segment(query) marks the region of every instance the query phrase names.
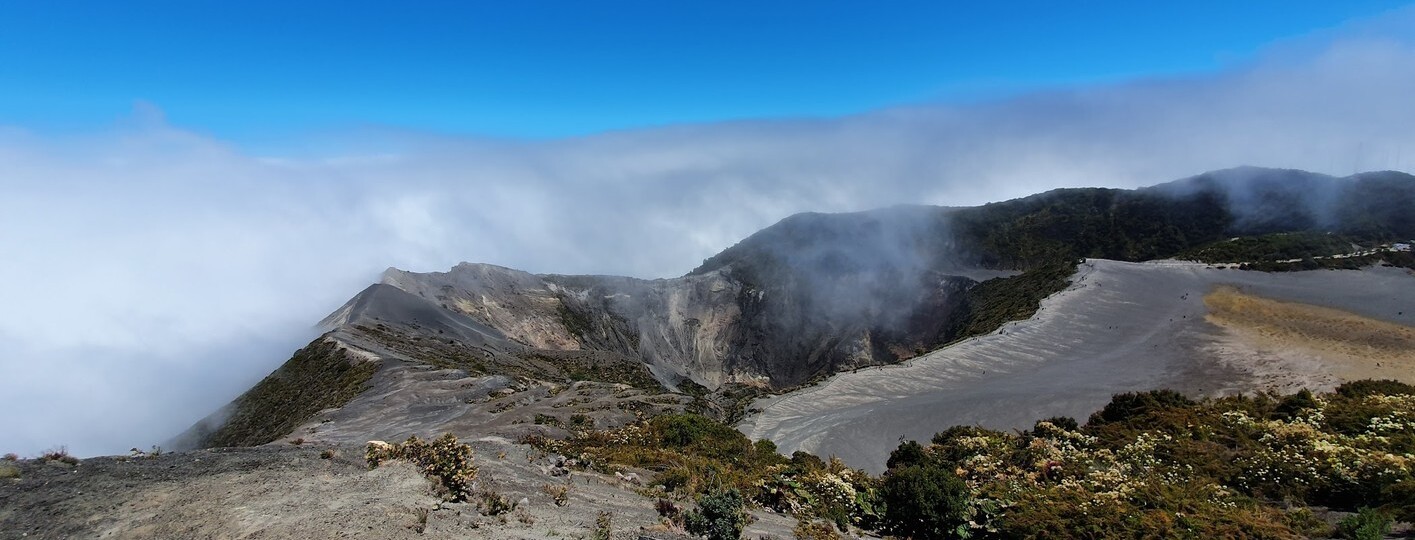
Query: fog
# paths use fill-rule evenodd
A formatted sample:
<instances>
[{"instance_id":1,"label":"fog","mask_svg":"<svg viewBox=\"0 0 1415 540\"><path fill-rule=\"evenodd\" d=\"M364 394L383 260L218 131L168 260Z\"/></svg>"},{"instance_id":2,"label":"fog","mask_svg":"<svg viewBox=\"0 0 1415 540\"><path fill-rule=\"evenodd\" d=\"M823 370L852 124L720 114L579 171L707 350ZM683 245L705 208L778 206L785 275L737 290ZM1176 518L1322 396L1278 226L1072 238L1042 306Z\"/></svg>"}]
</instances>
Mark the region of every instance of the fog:
<instances>
[{"instance_id":1,"label":"fog","mask_svg":"<svg viewBox=\"0 0 1415 540\"><path fill-rule=\"evenodd\" d=\"M391 266L420 271L443 270L461 261L487 262L539 272L620 274L643 277L675 276L760 228L799 211L852 211L903 203L973 205L1065 186L1137 187L1242 164L1294 168L1344 176L1358 170L1413 169L1415 155L1415 10L1409 9L1281 44L1221 72L1045 91L991 100L910 105L833 119L772 119L634 130L552 141L512 141L431 134L373 126L351 133L319 134L323 154L260 155L161 117L160 104L140 104L120 126L79 134L37 134L17 125L0 129L0 379L0 452L31 454L60 444L81 455L115 453L160 442L235 397L316 335L310 326Z\"/></svg>"}]
</instances>

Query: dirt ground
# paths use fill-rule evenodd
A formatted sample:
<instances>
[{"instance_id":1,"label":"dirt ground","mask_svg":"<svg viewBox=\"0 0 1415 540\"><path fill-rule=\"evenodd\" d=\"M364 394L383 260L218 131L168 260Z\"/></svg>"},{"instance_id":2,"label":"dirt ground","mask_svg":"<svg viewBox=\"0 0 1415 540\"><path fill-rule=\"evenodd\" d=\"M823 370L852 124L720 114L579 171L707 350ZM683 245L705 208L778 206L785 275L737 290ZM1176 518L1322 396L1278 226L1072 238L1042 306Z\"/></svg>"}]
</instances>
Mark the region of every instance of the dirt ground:
<instances>
[{"instance_id":1,"label":"dirt ground","mask_svg":"<svg viewBox=\"0 0 1415 540\"><path fill-rule=\"evenodd\" d=\"M75 466L33 459L19 461L20 478L0 480L0 538L247 539L270 538L447 538L500 539L590 538L600 512L609 512L615 539L677 540L688 537L664 529L654 508L655 499L636 493L637 484L612 476L577 471L556 476L555 456L547 456L526 446L490 438L473 442L479 471L476 490L500 494L517 506L514 510L496 516L480 510L476 502L450 504L433 495L432 484L407 463L391 462L372 470L364 464L362 446L289 445L168 453L155 457L106 457L85 459ZM762 512L743 538L790 538L795 519ZM567 504L559 507L545 486L569 486ZM321 452L333 449L337 455L323 460Z\"/></svg>"},{"instance_id":2,"label":"dirt ground","mask_svg":"<svg viewBox=\"0 0 1415 540\"><path fill-rule=\"evenodd\" d=\"M1279 301L1245 293L1234 287L1220 287L1203 298L1210 311L1207 320L1234 333L1257 348L1308 356L1328 367L1342 380L1369 379L1393 379L1415 384L1415 327L1385 322L1342 310L1299 303Z\"/></svg>"}]
</instances>

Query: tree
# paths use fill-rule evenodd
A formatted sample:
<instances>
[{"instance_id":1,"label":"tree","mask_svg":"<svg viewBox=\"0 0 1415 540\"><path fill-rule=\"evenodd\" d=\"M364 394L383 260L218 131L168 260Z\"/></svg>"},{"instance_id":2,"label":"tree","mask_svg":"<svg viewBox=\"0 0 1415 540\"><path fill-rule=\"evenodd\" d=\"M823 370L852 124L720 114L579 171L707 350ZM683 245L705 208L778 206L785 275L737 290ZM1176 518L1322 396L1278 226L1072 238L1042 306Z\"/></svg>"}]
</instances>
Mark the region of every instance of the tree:
<instances>
[{"instance_id":1,"label":"tree","mask_svg":"<svg viewBox=\"0 0 1415 540\"><path fill-rule=\"evenodd\" d=\"M969 505L969 492L965 483L943 465L930 462L906 466L889 471L881 490L881 496L885 503L885 523L894 534L919 539L955 538L966 536L967 516Z\"/></svg>"}]
</instances>

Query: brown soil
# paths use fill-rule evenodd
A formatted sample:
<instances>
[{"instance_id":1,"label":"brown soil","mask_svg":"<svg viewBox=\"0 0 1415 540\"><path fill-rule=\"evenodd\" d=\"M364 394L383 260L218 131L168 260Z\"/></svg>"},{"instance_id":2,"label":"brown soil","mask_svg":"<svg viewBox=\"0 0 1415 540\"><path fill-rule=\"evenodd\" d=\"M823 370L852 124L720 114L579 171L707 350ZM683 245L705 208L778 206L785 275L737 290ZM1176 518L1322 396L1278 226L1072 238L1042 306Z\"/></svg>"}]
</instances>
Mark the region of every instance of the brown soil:
<instances>
[{"instance_id":1,"label":"brown soil","mask_svg":"<svg viewBox=\"0 0 1415 540\"><path fill-rule=\"evenodd\" d=\"M612 514L613 540L688 540L683 534L663 530L652 499L636 493L637 484L614 476L578 471L555 475L554 457L524 446L489 437L472 442L480 470L474 488L479 492L495 492L518 506L513 511L490 516L475 503L448 503L435 496L432 484L409 463L393 461L371 471L364 462L362 446L288 445L168 453L155 457L105 457L85 459L75 465L31 459L18 461L19 479L0 479L0 539L41 538L204 539L306 538L445 538L500 539L591 538L600 511ZM760 520L749 529L752 539L765 534L788 535L795 521L780 515L758 512ZM566 505L558 506L546 486L568 486ZM338 454L331 459L321 459L321 452L332 449Z\"/></svg>"},{"instance_id":2,"label":"brown soil","mask_svg":"<svg viewBox=\"0 0 1415 540\"><path fill-rule=\"evenodd\" d=\"M1235 287L1219 287L1203 298L1210 311L1206 319L1259 347L1307 356L1323 363L1342 380L1369 379L1393 379L1415 384L1415 327L1377 320L1338 309L1269 299L1245 293Z\"/></svg>"}]
</instances>

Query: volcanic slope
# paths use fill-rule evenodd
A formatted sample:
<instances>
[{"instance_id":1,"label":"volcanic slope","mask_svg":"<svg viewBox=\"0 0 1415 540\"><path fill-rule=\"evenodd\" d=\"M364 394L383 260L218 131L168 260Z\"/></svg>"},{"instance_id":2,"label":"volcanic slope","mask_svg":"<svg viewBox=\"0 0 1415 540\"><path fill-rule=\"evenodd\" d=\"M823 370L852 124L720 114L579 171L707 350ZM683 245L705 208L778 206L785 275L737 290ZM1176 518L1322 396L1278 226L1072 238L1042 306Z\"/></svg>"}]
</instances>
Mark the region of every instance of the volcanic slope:
<instances>
[{"instance_id":1,"label":"volcanic slope","mask_svg":"<svg viewBox=\"0 0 1415 540\"><path fill-rule=\"evenodd\" d=\"M880 471L900 437L922 441L954 425L978 425L999 429L1028 428L1038 419L1059 416L1083 418L1120 392L1170 388L1192 395L1217 395L1260 390L1330 389L1344 379L1375 375L1415 383L1415 371L1405 370L1415 353L1407 336L1415 329L1415 278L1408 269L1379 266L1357 271L1249 272L1179 261L1135 263L1093 259L1081 264L1067 289L1045 300L1034 318L1009 323L990 335L968 339L904 363L839 374L818 385L753 403L755 413L738 427L751 437L772 439L784 453L799 450L840 457L853 465ZM1254 310L1210 309L1205 296L1218 292L1221 302L1248 301L1287 308L1267 315L1287 321L1277 334L1254 335L1254 329L1271 325ZM1378 330L1363 333L1315 332L1311 328L1330 328L1334 320ZM1309 339L1292 340L1300 328Z\"/></svg>"},{"instance_id":2,"label":"volcanic slope","mask_svg":"<svg viewBox=\"0 0 1415 540\"><path fill-rule=\"evenodd\" d=\"M1066 189L974 208L903 206L846 214L798 214L756 233L711 258L685 276L668 279L534 274L493 265L463 263L445 272L419 273L393 269L323 321L328 332L256 387L182 436L181 448L261 444L282 438L276 433L346 442L449 430L465 435L517 436L532 428L555 431L576 415L603 428L664 411L690 409L730 419L750 395L796 387L844 371L857 371L898 363L966 337L989 333L1005 321L1031 316L1040 298L1064 288L1077 258L1160 259L1241 236L1290 233L1335 234L1367 246L1415 237L1415 223L1408 210L1415 201L1415 177L1390 171L1337 178L1298 171L1242 168L1211 173L1145 189ZM1162 279L1135 294L1153 294L1173 287ZM562 395L573 386L577 397Z\"/></svg>"}]
</instances>

